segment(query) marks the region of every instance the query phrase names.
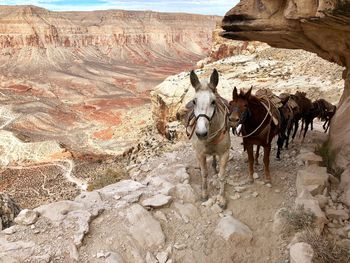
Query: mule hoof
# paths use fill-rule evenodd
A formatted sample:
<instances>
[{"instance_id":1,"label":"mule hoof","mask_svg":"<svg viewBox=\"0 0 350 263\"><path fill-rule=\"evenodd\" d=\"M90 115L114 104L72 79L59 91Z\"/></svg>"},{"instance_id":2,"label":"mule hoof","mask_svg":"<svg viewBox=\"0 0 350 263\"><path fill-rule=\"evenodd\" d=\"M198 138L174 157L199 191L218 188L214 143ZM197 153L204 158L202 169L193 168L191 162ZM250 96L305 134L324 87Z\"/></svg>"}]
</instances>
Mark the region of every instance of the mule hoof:
<instances>
[{"instance_id":1,"label":"mule hoof","mask_svg":"<svg viewBox=\"0 0 350 263\"><path fill-rule=\"evenodd\" d=\"M278 161L281 161L281 158L279 157L274 158Z\"/></svg>"},{"instance_id":2,"label":"mule hoof","mask_svg":"<svg viewBox=\"0 0 350 263\"><path fill-rule=\"evenodd\" d=\"M249 179L248 182L249 184L253 184L254 183L254 179Z\"/></svg>"},{"instance_id":3,"label":"mule hoof","mask_svg":"<svg viewBox=\"0 0 350 263\"><path fill-rule=\"evenodd\" d=\"M217 196L217 203L221 209L226 209L227 205L227 203L226 199L222 196Z\"/></svg>"},{"instance_id":4,"label":"mule hoof","mask_svg":"<svg viewBox=\"0 0 350 263\"><path fill-rule=\"evenodd\" d=\"M272 185L271 180L272 179L264 179L264 183L267 184L268 184Z\"/></svg>"}]
</instances>

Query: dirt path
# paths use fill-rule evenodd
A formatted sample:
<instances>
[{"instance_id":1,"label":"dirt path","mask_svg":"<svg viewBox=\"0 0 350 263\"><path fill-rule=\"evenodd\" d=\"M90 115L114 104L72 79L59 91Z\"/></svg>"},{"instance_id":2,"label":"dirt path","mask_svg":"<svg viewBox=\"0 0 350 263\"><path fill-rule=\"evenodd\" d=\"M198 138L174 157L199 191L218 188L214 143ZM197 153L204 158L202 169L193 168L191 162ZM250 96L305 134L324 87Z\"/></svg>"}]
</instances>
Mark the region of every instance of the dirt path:
<instances>
[{"instance_id":1,"label":"dirt path","mask_svg":"<svg viewBox=\"0 0 350 263\"><path fill-rule=\"evenodd\" d=\"M163 231L166 237L166 247L173 262L208 262L267 263L288 262L289 255L286 246L281 239L273 233L272 228L274 215L279 208L293 205L296 194L295 183L297 170L300 165L296 157L303 148L314 149L315 143L319 143L326 137L318 131L309 132L303 146L297 139L291 146L289 150L283 150L282 161L274 160L275 149L273 149L271 159L271 169L273 181L272 187L264 185L260 177L253 185L247 184L247 171L246 154L242 152L241 139L236 137L232 138L231 159L228 166L228 183L226 193L229 201L227 209L221 213L214 207L205 207L199 199L200 187L200 171L197 166L192 147L189 143L179 143L175 146L176 150L164 154L148 161L147 165L133 175L142 181L155 175L160 176L168 176L161 172L176 173L177 165L185 165L190 176L190 186L194 189L194 193L187 189L179 192L169 207L151 210L152 215L159 220ZM137 254L137 249L127 240L116 240L110 233L110 229L115 229L116 232L123 231L117 219L123 212L117 213L104 213L92 223L90 233L79 253L87 259L89 254L103 250L107 247L125 248L125 255L132 253ZM253 232L253 240L235 239L226 241L214 232L221 217L230 215L247 225ZM210 197L216 196L218 190L214 186L216 181L215 176L210 176ZM259 177L263 176L262 165L255 167ZM243 187L239 194L234 187L239 185ZM143 255L134 256L133 261L138 262L137 258L141 259ZM111 243L106 245L102 240L109 240L110 236ZM314 130L320 130L320 126L316 124ZM233 200L235 195L236 199L238 193L240 198ZM95 242L98 237L101 243Z\"/></svg>"}]
</instances>

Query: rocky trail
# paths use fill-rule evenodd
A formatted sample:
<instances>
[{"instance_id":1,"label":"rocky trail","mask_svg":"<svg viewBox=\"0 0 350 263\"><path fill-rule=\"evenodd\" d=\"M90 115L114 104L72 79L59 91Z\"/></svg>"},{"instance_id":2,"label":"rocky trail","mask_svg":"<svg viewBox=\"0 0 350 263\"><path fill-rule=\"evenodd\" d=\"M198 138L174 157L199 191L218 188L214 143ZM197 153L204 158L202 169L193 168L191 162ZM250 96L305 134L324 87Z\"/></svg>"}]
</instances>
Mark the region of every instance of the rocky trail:
<instances>
[{"instance_id":1,"label":"rocky trail","mask_svg":"<svg viewBox=\"0 0 350 263\"><path fill-rule=\"evenodd\" d=\"M204 203L200 201L200 171L197 165L192 147L188 142L179 142L169 146L167 151L152 157L140 165L134 165L130 171L130 178L91 192L84 191L72 201L62 201L40 206L32 210L25 210L16 220L17 224L0 232L0 256L2 262L172 262L288 262L289 251L280 236L272 231L274 215L279 208L293 206L296 195L295 182L298 168L304 164L297 156L302 152L313 151L316 144L321 143L326 137L320 132L321 128L317 123L316 129L308 134L305 142L302 146L297 138L291 145L290 149L283 151L282 161L274 160L275 150L271 153L271 166L273 185L265 185L262 180L262 164L255 168L258 178L253 185L247 184L247 170L246 155L243 151L240 138L233 137L228 168L226 195L229 201L227 209L222 211L215 202L216 188L217 183L215 175L210 176L210 199Z\"/></svg>"}]
</instances>

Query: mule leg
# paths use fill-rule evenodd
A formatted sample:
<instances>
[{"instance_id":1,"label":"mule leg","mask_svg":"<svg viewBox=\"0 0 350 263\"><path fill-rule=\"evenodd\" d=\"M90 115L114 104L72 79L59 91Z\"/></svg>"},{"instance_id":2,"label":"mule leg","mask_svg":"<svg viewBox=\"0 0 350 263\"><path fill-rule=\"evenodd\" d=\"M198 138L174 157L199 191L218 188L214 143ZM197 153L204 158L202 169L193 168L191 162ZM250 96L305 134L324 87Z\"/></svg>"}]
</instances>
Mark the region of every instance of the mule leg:
<instances>
[{"instance_id":1,"label":"mule leg","mask_svg":"<svg viewBox=\"0 0 350 263\"><path fill-rule=\"evenodd\" d=\"M306 120L305 122L304 135L303 133L302 143L303 143L307 132L309 127L310 121Z\"/></svg>"},{"instance_id":2,"label":"mule leg","mask_svg":"<svg viewBox=\"0 0 350 263\"><path fill-rule=\"evenodd\" d=\"M216 174L218 173L217 164L217 160L216 155L213 155L213 159L212 164L213 169Z\"/></svg>"},{"instance_id":3,"label":"mule leg","mask_svg":"<svg viewBox=\"0 0 350 263\"><path fill-rule=\"evenodd\" d=\"M280 160L280 153L284 143L284 141L286 137L284 134L279 134L278 137L277 144L278 148L277 150L276 159Z\"/></svg>"},{"instance_id":4,"label":"mule leg","mask_svg":"<svg viewBox=\"0 0 350 263\"><path fill-rule=\"evenodd\" d=\"M326 119L323 125L323 129L326 130L326 127L328 120Z\"/></svg>"},{"instance_id":5,"label":"mule leg","mask_svg":"<svg viewBox=\"0 0 350 263\"><path fill-rule=\"evenodd\" d=\"M292 140L294 140L295 137L299 126L299 120L296 120L294 123L294 131L292 136Z\"/></svg>"},{"instance_id":6,"label":"mule leg","mask_svg":"<svg viewBox=\"0 0 350 263\"><path fill-rule=\"evenodd\" d=\"M248 162L249 178L249 182L252 183L254 182L253 174L254 172L254 157L253 146L254 145L250 144L249 145L248 144L246 148L247 150L248 158Z\"/></svg>"},{"instance_id":7,"label":"mule leg","mask_svg":"<svg viewBox=\"0 0 350 263\"><path fill-rule=\"evenodd\" d=\"M291 132L293 128L293 124L291 124L288 128L286 140L285 147L287 150L289 146L289 140Z\"/></svg>"},{"instance_id":8,"label":"mule leg","mask_svg":"<svg viewBox=\"0 0 350 263\"><path fill-rule=\"evenodd\" d=\"M303 129L304 129L304 125L305 123L304 119L302 119L302 123L299 135L299 139L301 137Z\"/></svg>"},{"instance_id":9,"label":"mule leg","mask_svg":"<svg viewBox=\"0 0 350 263\"><path fill-rule=\"evenodd\" d=\"M264 169L265 181L266 183L270 183L271 181L270 171L269 167L270 161L270 156L271 146L270 144L264 147Z\"/></svg>"},{"instance_id":10,"label":"mule leg","mask_svg":"<svg viewBox=\"0 0 350 263\"><path fill-rule=\"evenodd\" d=\"M208 172L206 160L206 155L197 155L197 159L198 159L201 171L202 183L201 191L201 195L202 201L206 201L208 198L208 186L207 182Z\"/></svg>"},{"instance_id":11,"label":"mule leg","mask_svg":"<svg viewBox=\"0 0 350 263\"><path fill-rule=\"evenodd\" d=\"M255 161L255 165L259 165L259 160L258 162L259 157L260 145L257 145L256 152L254 160Z\"/></svg>"},{"instance_id":12,"label":"mule leg","mask_svg":"<svg viewBox=\"0 0 350 263\"><path fill-rule=\"evenodd\" d=\"M217 198L217 202L220 207L224 209L226 208L227 201L226 200L225 195L226 173L226 167L228 162L229 156L229 151L227 151L222 155L220 156L219 161L219 176L218 174L220 186L219 194Z\"/></svg>"}]
</instances>

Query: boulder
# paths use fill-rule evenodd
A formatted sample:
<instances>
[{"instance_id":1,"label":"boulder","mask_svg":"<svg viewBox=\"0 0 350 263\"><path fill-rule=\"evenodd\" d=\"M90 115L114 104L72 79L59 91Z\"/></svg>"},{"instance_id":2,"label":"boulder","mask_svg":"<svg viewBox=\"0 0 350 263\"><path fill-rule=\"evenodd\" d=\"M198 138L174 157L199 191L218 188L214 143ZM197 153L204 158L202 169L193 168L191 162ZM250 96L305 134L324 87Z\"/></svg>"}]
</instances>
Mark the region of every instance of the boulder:
<instances>
[{"instance_id":1,"label":"boulder","mask_svg":"<svg viewBox=\"0 0 350 263\"><path fill-rule=\"evenodd\" d=\"M161 194L156 194L158 195L155 195L142 201L142 205L146 207L150 207L157 208L167 205L171 202L172 198L173 197Z\"/></svg>"},{"instance_id":2,"label":"boulder","mask_svg":"<svg viewBox=\"0 0 350 263\"><path fill-rule=\"evenodd\" d=\"M312 263L312 260L314 256L314 252L311 246L311 245L308 244L304 242L298 242L300 243L296 243L290 247L290 263Z\"/></svg>"},{"instance_id":3,"label":"boulder","mask_svg":"<svg viewBox=\"0 0 350 263\"><path fill-rule=\"evenodd\" d=\"M222 218L221 218L215 230L215 233L223 238L228 241L232 238L234 239L236 238L250 241L253 237L253 233L248 226L236 219L231 216L226 216Z\"/></svg>"},{"instance_id":4,"label":"boulder","mask_svg":"<svg viewBox=\"0 0 350 263\"><path fill-rule=\"evenodd\" d=\"M14 222L20 225L31 225L35 223L37 221L39 214L37 211L29 210L30 209L25 209L21 211L15 219Z\"/></svg>"},{"instance_id":5,"label":"boulder","mask_svg":"<svg viewBox=\"0 0 350 263\"><path fill-rule=\"evenodd\" d=\"M305 210L309 210L314 214L316 218L315 223L321 233L324 227L324 226L328 221L324 213L321 209L317 200L318 199L313 198L311 194L306 190L303 190L301 194L296 198L295 203L296 206L303 206Z\"/></svg>"},{"instance_id":6,"label":"boulder","mask_svg":"<svg viewBox=\"0 0 350 263\"><path fill-rule=\"evenodd\" d=\"M321 165L323 161L322 157L312 152L306 152L308 153L303 153L298 156L297 158L304 162L307 166L314 165Z\"/></svg>"},{"instance_id":7,"label":"boulder","mask_svg":"<svg viewBox=\"0 0 350 263\"><path fill-rule=\"evenodd\" d=\"M327 173L317 173L311 172L307 170L299 170L297 174L296 186L298 195L300 195L303 190L306 189L313 195L322 194L324 190L329 184L328 182L329 176Z\"/></svg>"},{"instance_id":8,"label":"boulder","mask_svg":"<svg viewBox=\"0 0 350 263\"><path fill-rule=\"evenodd\" d=\"M147 248L158 248L163 246L165 242L165 236L163 232L159 222L145 209L141 205L133 204L127 209L126 214L127 224L126 222L126 227L128 231L131 235L142 247Z\"/></svg>"},{"instance_id":9,"label":"boulder","mask_svg":"<svg viewBox=\"0 0 350 263\"><path fill-rule=\"evenodd\" d=\"M325 212L328 219L345 220L349 219L349 212L346 211L342 209L340 210L335 209L327 207L326 206Z\"/></svg>"},{"instance_id":10,"label":"boulder","mask_svg":"<svg viewBox=\"0 0 350 263\"><path fill-rule=\"evenodd\" d=\"M80 210L84 210L84 204L78 202L65 200L67 201L61 201L40 206L34 209L35 212L37 212L42 216L46 217L58 225L66 218L68 213L72 211Z\"/></svg>"}]
</instances>

